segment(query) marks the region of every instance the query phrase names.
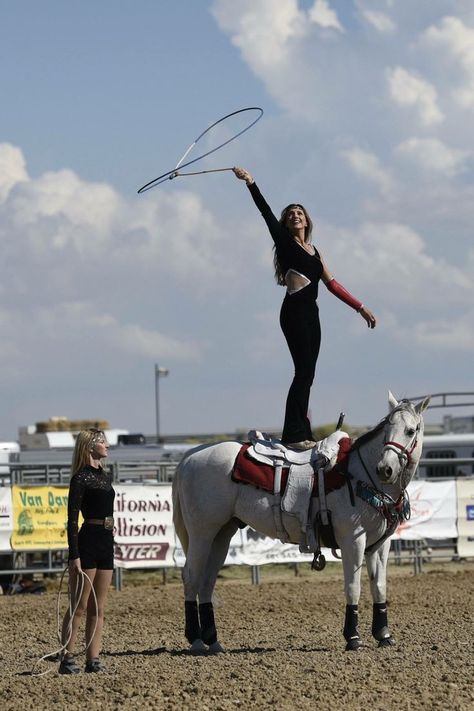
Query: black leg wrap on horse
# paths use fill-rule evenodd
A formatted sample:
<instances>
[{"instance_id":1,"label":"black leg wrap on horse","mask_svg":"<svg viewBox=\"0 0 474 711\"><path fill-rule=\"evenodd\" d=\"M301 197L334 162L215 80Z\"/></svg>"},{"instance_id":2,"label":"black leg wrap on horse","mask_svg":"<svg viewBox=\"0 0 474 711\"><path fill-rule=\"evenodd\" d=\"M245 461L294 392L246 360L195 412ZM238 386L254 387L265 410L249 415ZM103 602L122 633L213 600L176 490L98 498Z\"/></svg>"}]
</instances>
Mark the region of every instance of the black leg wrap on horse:
<instances>
[{"instance_id":1,"label":"black leg wrap on horse","mask_svg":"<svg viewBox=\"0 0 474 711\"><path fill-rule=\"evenodd\" d=\"M387 603L373 603L372 634L375 639L380 642L391 640L391 635L388 626Z\"/></svg>"},{"instance_id":2,"label":"black leg wrap on horse","mask_svg":"<svg viewBox=\"0 0 474 711\"><path fill-rule=\"evenodd\" d=\"M199 615L201 626L201 638L205 644L210 645L217 641L217 633L214 616L213 606L212 601L208 603L203 603L199 605Z\"/></svg>"},{"instance_id":3,"label":"black leg wrap on horse","mask_svg":"<svg viewBox=\"0 0 474 711\"><path fill-rule=\"evenodd\" d=\"M343 634L347 642L346 649L348 651L360 649L361 643L358 627L358 605L346 605L345 621L344 626Z\"/></svg>"},{"instance_id":4,"label":"black leg wrap on horse","mask_svg":"<svg viewBox=\"0 0 474 711\"><path fill-rule=\"evenodd\" d=\"M201 629L199 623L198 607L196 601L185 601L185 635L189 643L192 644L197 639L201 639Z\"/></svg>"},{"instance_id":5,"label":"black leg wrap on horse","mask_svg":"<svg viewBox=\"0 0 474 711\"><path fill-rule=\"evenodd\" d=\"M358 626L358 605L346 605L345 621L343 633L346 640L347 641L355 636L359 637Z\"/></svg>"}]
</instances>

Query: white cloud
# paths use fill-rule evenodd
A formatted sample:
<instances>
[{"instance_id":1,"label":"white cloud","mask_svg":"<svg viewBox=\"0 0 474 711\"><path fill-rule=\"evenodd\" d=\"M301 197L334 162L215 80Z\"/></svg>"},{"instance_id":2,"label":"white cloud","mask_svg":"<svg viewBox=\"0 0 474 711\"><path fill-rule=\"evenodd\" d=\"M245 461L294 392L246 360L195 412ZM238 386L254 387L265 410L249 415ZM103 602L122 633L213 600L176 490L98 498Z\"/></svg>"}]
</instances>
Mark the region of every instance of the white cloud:
<instances>
[{"instance_id":1,"label":"white cloud","mask_svg":"<svg viewBox=\"0 0 474 711\"><path fill-rule=\"evenodd\" d=\"M213 5L213 13L222 28L232 34L232 41L234 45L240 48L246 61L257 68L273 72L277 66L286 60L288 47L292 40L304 36L307 32L305 14L299 9L297 0L279 0L277 4L272 0L243 0L237 4L232 0L216 0Z\"/></svg>"},{"instance_id":2,"label":"white cloud","mask_svg":"<svg viewBox=\"0 0 474 711\"><path fill-rule=\"evenodd\" d=\"M432 313L435 320L442 314L450 312L454 306L464 308L474 300L474 284L469 271L449 264L445 258L435 257L430 254L428 242L408 225L394 222L367 222L354 231L336 229L327 227L322 230L329 269L336 274L341 273L341 282L346 279L361 291L370 292L370 300L377 304L377 309L383 308L413 323L424 313ZM361 293L361 298L369 298Z\"/></svg>"},{"instance_id":3,"label":"white cloud","mask_svg":"<svg viewBox=\"0 0 474 711\"><path fill-rule=\"evenodd\" d=\"M29 179L27 174L25 161L21 150L15 146L3 142L0 146L0 203L4 201L8 196L13 186Z\"/></svg>"},{"instance_id":4,"label":"white cloud","mask_svg":"<svg viewBox=\"0 0 474 711\"><path fill-rule=\"evenodd\" d=\"M181 329L176 310L179 299L187 299L199 315L200 309L210 310L216 292L237 288L233 280L229 286L229 275L239 264L239 250L235 250L231 265L224 245L231 236L221 230L214 217L196 195L178 191L130 201L108 185L83 181L71 170L50 171L35 178L28 178L21 149L3 143L0 147L0 163L4 166L3 200L0 204L0 226L2 278L2 310L0 320L9 336L0 351L3 379L34 371L34 363L48 360L61 362L57 369L80 368L81 350L90 343L104 361L123 363L128 359L148 361L156 358L184 362L200 361L207 348L207 327Z\"/></svg>"},{"instance_id":5,"label":"white cloud","mask_svg":"<svg viewBox=\"0 0 474 711\"><path fill-rule=\"evenodd\" d=\"M73 369L80 372L89 366L90 357L84 354L87 350L97 362L99 372L103 369L105 363L115 364L124 363L131 357L145 362L155 359L171 359L175 362L194 362L202 359L203 347L185 335L174 337L156 330L148 329L136 323L120 323L117 316L100 311L95 302L78 302L64 302L47 306L38 306L32 302L27 309L3 309L0 315L0 322L9 332L9 342L0 348L1 381L10 378L20 378L35 368L38 361L42 362L45 371L54 372L61 376Z\"/></svg>"},{"instance_id":6,"label":"white cloud","mask_svg":"<svg viewBox=\"0 0 474 711\"><path fill-rule=\"evenodd\" d=\"M380 161L377 156L369 151L354 146L354 148L341 151L341 155L345 158L356 173L375 183L381 192L388 195L393 188L393 181L388 171L381 166Z\"/></svg>"},{"instance_id":7,"label":"white cloud","mask_svg":"<svg viewBox=\"0 0 474 711\"><path fill-rule=\"evenodd\" d=\"M390 16L382 12L366 9L361 11L365 19L379 32L383 34L389 34L395 32L397 28L396 24Z\"/></svg>"},{"instance_id":8,"label":"white cloud","mask_svg":"<svg viewBox=\"0 0 474 711\"><path fill-rule=\"evenodd\" d=\"M151 329L144 328L138 324L121 324L116 317L109 314L95 314L91 304L75 304L65 306L65 315L68 319L70 312L77 316L78 310L84 316L82 326L86 332L95 333L95 339L104 342L118 353L122 352L140 356L146 358L172 358L179 361L190 361L199 360L202 354L202 346L185 338L178 339Z\"/></svg>"},{"instance_id":9,"label":"white cloud","mask_svg":"<svg viewBox=\"0 0 474 711\"><path fill-rule=\"evenodd\" d=\"M315 0L314 5L309 9L308 14L310 21L324 28L328 28L335 29L341 32L345 32L334 9L330 7L328 0Z\"/></svg>"},{"instance_id":10,"label":"white cloud","mask_svg":"<svg viewBox=\"0 0 474 711\"><path fill-rule=\"evenodd\" d=\"M4 155L14 156L16 169L9 172L9 192L0 207L0 233L4 233L4 243L14 252L26 253L26 264L40 261L44 270L49 263L53 272L57 262L73 258L77 260L76 269L82 264L88 266L96 259L107 257L107 261L131 265L135 268L148 270L152 264L159 274L165 272L182 280L195 278L197 291L206 290L211 280L224 280L230 270L220 247L224 238L211 213L203 205L197 196L186 192L175 192L172 196L158 192L151 198L137 199L132 202L118 194L110 185L83 181L71 170L47 172L35 179L24 180L25 173L18 168L25 164L20 150L3 143L0 148Z\"/></svg>"},{"instance_id":11,"label":"white cloud","mask_svg":"<svg viewBox=\"0 0 474 711\"><path fill-rule=\"evenodd\" d=\"M439 350L446 352L466 352L471 354L474 350L474 330L472 327L474 320L474 313L470 313L444 319L434 319L427 322L423 321L416 324L414 328L408 332L402 327L403 334L407 337L410 337L415 345L428 351Z\"/></svg>"},{"instance_id":12,"label":"white cloud","mask_svg":"<svg viewBox=\"0 0 474 711\"><path fill-rule=\"evenodd\" d=\"M465 108L474 109L474 27L469 27L458 17L451 16L442 18L438 24L430 26L423 34L421 40L422 44L437 49L442 48L463 67L465 75L463 84L454 89L454 95L460 105Z\"/></svg>"},{"instance_id":13,"label":"white cloud","mask_svg":"<svg viewBox=\"0 0 474 711\"><path fill-rule=\"evenodd\" d=\"M461 172L465 166L466 161L472 154L472 152L454 149L447 146L440 140L432 138L420 138L414 137L406 140L399 144L395 149L397 153L410 159L427 172L433 172L442 174L445 178L449 178L453 177Z\"/></svg>"},{"instance_id":14,"label":"white cloud","mask_svg":"<svg viewBox=\"0 0 474 711\"><path fill-rule=\"evenodd\" d=\"M390 94L394 102L401 106L415 108L423 125L428 127L438 124L444 120L443 114L439 108L437 102L438 96L435 87L430 83L415 73L409 71L399 66L387 70L387 76Z\"/></svg>"}]
</instances>

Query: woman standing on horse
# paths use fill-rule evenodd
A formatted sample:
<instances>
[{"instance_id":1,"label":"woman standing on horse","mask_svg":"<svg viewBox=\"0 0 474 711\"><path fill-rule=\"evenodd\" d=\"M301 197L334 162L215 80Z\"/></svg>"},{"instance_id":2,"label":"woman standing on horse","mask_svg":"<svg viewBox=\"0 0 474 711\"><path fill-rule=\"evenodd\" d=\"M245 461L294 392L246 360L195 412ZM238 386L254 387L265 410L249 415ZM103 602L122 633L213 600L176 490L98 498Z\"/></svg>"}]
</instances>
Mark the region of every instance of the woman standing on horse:
<instances>
[{"instance_id":1,"label":"woman standing on horse","mask_svg":"<svg viewBox=\"0 0 474 711\"><path fill-rule=\"evenodd\" d=\"M283 444L301 451L315 446L308 416L309 397L320 347L321 335L317 300L319 280L323 281L328 290L359 313L371 329L375 328L376 320L372 312L353 296L332 276L318 251L311 242L312 222L305 208L299 204L289 204L282 212L279 221L267 203L249 172L237 166L233 170L238 179L245 181L256 205L264 218L274 243L275 278L278 284L286 286L287 291L280 311L280 324L288 345L295 368L295 374L288 393L282 437Z\"/></svg>"}]
</instances>

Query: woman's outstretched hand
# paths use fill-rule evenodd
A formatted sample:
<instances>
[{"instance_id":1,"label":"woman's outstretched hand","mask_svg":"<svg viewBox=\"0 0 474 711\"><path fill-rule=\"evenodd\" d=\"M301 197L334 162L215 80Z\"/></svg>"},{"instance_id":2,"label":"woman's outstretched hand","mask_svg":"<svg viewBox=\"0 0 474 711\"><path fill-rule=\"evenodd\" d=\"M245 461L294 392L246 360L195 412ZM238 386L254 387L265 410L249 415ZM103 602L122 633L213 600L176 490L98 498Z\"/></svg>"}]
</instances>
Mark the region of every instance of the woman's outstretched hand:
<instances>
[{"instance_id":1,"label":"woman's outstretched hand","mask_svg":"<svg viewBox=\"0 0 474 711\"><path fill-rule=\"evenodd\" d=\"M248 185L254 182L254 180L251 174L246 170L240 167L235 167L234 166L233 171L237 178L241 180L245 180L247 184Z\"/></svg>"},{"instance_id":2,"label":"woman's outstretched hand","mask_svg":"<svg viewBox=\"0 0 474 711\"><path fill-rule=\"evenodd\" d=\"M367 323L368 327L372 329L375 328L376 324L376 319L372 312L364 306L363 305L359 311L359 312L364 319Z\"/></svg>"}]
</instances>

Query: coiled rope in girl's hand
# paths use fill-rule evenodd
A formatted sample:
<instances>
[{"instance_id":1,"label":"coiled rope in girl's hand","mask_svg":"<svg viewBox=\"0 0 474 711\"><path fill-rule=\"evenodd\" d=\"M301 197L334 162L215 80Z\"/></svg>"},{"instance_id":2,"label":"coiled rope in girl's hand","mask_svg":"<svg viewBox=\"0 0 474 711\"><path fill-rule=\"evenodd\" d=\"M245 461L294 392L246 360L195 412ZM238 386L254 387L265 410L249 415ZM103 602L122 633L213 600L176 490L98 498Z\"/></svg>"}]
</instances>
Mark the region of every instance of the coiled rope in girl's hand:
<instances>
[{"instance_id":1,"label":"coiled rope in girl's hand","mask_svg":"<svg viewBox=\"0 0 474 711\"><path fill-rule=\"evenodd\" d=\"M58 649L44 655L37 659L31 670L31 676L42 676L48 674L52 669L41 672L36 671L37 666L46 659L56 657L66 650L72 635L72 623L80 602L84 590L85 580L89 582L95 605L96 617L94 628L89 640L81 652L87 651L95 635L98 622L98 606L97 597L91 580L87 574L81 569L77 571L77 575L75 595L75 606L72 605L72 593L68 579L69 618L67 630L67 640L62 644L62 626L60 610L60 600L63 581L66 573L69 570L67 566L63 571L61 576L57 599L56 611L57 615L57 636L58 640L61 645Z\"/></svg>"}]
</instances>

